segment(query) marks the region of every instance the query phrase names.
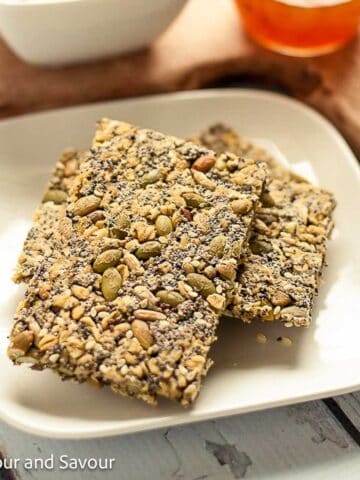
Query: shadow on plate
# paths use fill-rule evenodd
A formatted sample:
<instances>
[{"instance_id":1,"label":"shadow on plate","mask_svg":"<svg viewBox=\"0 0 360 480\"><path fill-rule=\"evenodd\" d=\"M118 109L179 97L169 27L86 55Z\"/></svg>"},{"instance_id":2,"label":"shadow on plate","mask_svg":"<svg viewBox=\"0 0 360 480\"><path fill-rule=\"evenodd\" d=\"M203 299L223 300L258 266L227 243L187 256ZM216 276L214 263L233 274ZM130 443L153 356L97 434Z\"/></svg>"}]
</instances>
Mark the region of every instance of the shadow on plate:
<instances>
[{"instance_id":1,"label":"shadow on plate","mask_svg":"<svg viewBox=\"0 0 360 480\"><path fill-rule=\"evenodd\" d=\"M346 241L346 239L341 237L339 230L337 227L333 233L332 238L328 241L326 257L325 260L329 265L323 269L322 282L319 294L315 301L313 313L315 320L318 314L321 310L326 308L326 300L330 291L336 283L345 261L346 261L343 257L343 245ZM341 222L336 220L337 225Z\"/></svg>"},{"instance_id":2,"label":"shadow on plate","mask_svg":"<svg viewBox=\"0 0 360 480\"><path fill-rule=\"evenodd\" d=\"M23 284L17 285L19 286L14 286L15 290L10 293L6 298L0 302L1 314L0 326L6 328L10 329L12 324L14 315L17 307L19 303L23 298L27 287ZM11 283L11 287L13 286Z\"/></svg>"},{"instance_id":3,"label":"shadow on plate","mask_svg":"<svg viewBox=\"0 0 360 480\"><path fill-rule=\"evenodd\" d=\"M130 422L141 419L180 415L185 412L181 407L162 398L159 403L160 408L147 407L140 401L136 401L118 396L107 387L97 390L87 385L79 385L70 381L62 382L53 372L34 372L24 366L17 368L16 380L12 377L11 394L15 403L28 410L47 416L61 418L66 422L73 418L82 421L95 421L110 422L119 421ZM311 330L303 331L293 329L292 337L296 339L291 347L280 345L276 340L277 336L283 335L290 330L280 325L265 326L252 324L248 325L236 320L224 319L219 329L219 339L210 353L216 363L208 375L214 380L225 368L238 369L240 377L242 370L267 366L280 365L295 369L298 356L301 350L301 339L303 335L312 335ZM269 339L268 343L264 345L256 343L256 333L261 330L266 333Z\"/></svg>"},{"instance_id":4,"label":"shadow on plate","mask_svg":"<svg viewBox=\"0 0 360 480\"><path fill-rule=\"evenodd\" d=\"M295 368L301 351L304 336L312 337L313 333L312 329L287 328L280 324L275 322L268 323L256 322L250 324L244 323L239 319L223 318L218 329L218 339L211 352L211 356L215 363L211 374L216 374L217 370L232 368L240 371L262 367L271 366L284 366L288 368ZM262 344L257 341L257 334L261 333L266 336L266 343ZM291 340L291 346L286 346L279 341L280 337L285 337Z\"/></svg>"},{"instance_id":5,"label":"shadow on plate","mask_svg":"<svg viewBox=\"0 0 360 480\"><path fill-rule=\"evenodd\" d=\"M130 421L179 414L184 412L183 408L164 399L159 402L160 408L147 407L143 402L119 396L108 387L97 389L85 384L81 385L70 381L62 382L57 375L49 371L41 372L24 371L27 367L18 367L23 370L11 387L10 395L12 402L30 412L43 416L61 419L66 422L72 419L79 421L103 422Z\"/></svg>"}]
</instances>

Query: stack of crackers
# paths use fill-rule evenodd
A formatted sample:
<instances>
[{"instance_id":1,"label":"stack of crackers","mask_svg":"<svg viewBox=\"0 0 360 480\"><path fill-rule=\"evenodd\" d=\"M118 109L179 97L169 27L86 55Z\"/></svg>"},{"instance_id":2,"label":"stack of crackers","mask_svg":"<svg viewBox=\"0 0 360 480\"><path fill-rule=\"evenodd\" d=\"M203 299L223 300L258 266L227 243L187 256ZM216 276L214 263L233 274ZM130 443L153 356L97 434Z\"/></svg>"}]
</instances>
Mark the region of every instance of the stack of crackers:
<instances>
[{"instance_id":1,"label":"stack of crackers","mask_svg":"<svg viewBox=\"0 0 360 480\"><path fill-rule=\"evenodd\" d=\"M332 214L336 203L332 194L313 185L282 166L266 152L236 134L231 128L218 124L190 140L184 140L114 120L103 119L97 125L91 148L86 151L66 151L57 163L42 203L36 211L13 280L28 284L25 296L18 306L7 353L15 364L30 363L34 370L52 369L62 377L98 386L109 385L115 392L154 404L161 395L188 406L198 397L202 380L212 363L209 351L216 338L216 329L224 313L245 322L260 321L279 321L290 327L309 327L311 319L312 306L319 287L325 256L327 240L333 227Z\"/></svg>"}]
</instances>

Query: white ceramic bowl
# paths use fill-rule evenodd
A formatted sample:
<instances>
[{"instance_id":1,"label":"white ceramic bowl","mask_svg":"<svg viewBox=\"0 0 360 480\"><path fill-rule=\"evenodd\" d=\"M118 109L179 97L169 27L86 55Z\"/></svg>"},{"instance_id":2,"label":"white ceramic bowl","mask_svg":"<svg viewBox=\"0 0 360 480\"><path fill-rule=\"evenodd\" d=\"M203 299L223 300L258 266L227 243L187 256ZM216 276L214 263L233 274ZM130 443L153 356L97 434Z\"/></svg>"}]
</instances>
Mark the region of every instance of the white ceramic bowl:
<instances>
[{"instance_id":1,"label":"white ceramic bowl","mask_svg":"<svg viewBox=\"0 0 360 480\"><path fill-rule=\"evenodd\" d=\"M136 50L147 45L165 29L177 15L187 0L0 0L0 32L10 46L20 58L32 63L46 65L57 65L94 60Z\"/></svg>"}]
</instances>

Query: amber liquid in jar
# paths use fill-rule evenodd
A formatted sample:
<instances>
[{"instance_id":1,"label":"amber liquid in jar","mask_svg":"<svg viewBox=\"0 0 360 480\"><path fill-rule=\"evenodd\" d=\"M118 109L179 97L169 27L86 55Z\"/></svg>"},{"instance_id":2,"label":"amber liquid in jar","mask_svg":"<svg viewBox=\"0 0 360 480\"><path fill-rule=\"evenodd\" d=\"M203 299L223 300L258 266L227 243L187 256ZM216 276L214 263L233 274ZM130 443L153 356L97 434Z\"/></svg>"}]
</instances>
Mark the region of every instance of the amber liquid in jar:
<instances>
[{"instance_id":1,"label":"amber liquid in jar","mask_svg":"<svg viewBox=\"0 0 360 480\"><path fill-rule=\"evenodd\" d=\"M360 14L360 0L245 0L235 0L242 15L244 26L248 33L259 43L268 48L287 54L301 56L311 56L330 52L339 48L352 39L357 33Z\"/></svg>"}]
</instances>

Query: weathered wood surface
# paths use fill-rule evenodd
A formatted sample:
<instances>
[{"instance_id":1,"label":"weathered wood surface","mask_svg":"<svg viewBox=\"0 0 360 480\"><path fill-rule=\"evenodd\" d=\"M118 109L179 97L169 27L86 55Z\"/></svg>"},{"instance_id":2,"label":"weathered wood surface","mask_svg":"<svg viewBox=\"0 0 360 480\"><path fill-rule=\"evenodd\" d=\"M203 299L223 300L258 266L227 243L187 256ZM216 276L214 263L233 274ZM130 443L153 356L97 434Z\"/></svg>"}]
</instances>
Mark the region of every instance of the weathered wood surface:
<instances>
[{"instance_id":1,"label":"weathered wood surface","mask_svg":"<svg viewBox=\"0 0 360 480\"><path fill-rule=\"evenodd\" d=\"M342 396L336 397L335 400L338 404L341 409L344 413L360 432L360 392L355 392L350 394Z\"/></svg>"},{"instance_id":2,"label":"weathered wood surface","mask_svg":"<svg viewBox=\"0 0 360 480\"><path fill-rule=\"evenodd\" d=\"M127 96L198 88L230 75L257 76L268 82L284 87L294 96L313 106L327 116L345 135L356 152L360 153L360 38L345 49L335 54L313 59L295 59L266 51L248 40L243 32L233 0L190 0L178 19L148 50L129 56L86 65L57 69L38 68L21 63L0 40L0 117L48 108Z\"/></svg>"},{"instance_id":3,"label":"weathered wood surface","mask_svg":"<svg viewBox=\"0 0 360 480\"><path fill-rule=\"evenodd\" d=\"M360 468L360 447L321 400L303 404L185 426L121 437L83 441L64 441L44 439L20 432L0 422L0 450L10 457L48 458L52 453L56 459L63 455L82 458L96 457L116 459L113 469L108 471L61 471L57 468L51 471L27 471L21 467L16 472L17 478L24 480L58 478L97 480L103 479L136 480L160 479L165 480L231 480L243 478L261 480L275 479L328 480L336 479L340 476L349 480L358 480ZM346 405L355 423L360 409L360 393L335 398L340 405ZM0 479L12 478L7 476L0 472Z\"/></svg>"}]
</instances>

